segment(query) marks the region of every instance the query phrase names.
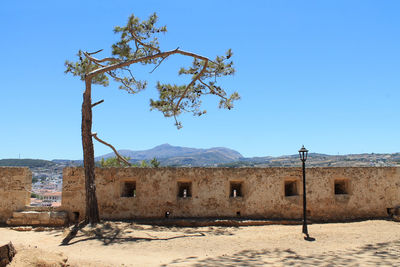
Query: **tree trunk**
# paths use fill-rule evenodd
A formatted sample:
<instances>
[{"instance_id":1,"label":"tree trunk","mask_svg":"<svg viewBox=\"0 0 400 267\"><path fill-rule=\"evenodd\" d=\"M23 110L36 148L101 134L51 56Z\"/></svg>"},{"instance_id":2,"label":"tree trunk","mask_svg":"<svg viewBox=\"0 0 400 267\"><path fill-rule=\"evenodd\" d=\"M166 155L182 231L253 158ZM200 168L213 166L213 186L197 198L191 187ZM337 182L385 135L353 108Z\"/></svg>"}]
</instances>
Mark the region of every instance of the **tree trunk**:
<instances>
[{"instance_id":1,"label":"tree trunk","mask_svg":"<svg viewBox=\"0 0 400 267\"><path fill-rule=\"evenodd\" d=\"M92 112L91 89L91 85L92 79L90 77L85 80L86 89L83 95L82 112L82 137L83 155L84 163L85 179L86 201L86 208L85 221L86 223L95 224L100 221L99 214L97 199L96 195L95 176L95 167L94 152L92 136Z\"/></svg>"}]
</instances>

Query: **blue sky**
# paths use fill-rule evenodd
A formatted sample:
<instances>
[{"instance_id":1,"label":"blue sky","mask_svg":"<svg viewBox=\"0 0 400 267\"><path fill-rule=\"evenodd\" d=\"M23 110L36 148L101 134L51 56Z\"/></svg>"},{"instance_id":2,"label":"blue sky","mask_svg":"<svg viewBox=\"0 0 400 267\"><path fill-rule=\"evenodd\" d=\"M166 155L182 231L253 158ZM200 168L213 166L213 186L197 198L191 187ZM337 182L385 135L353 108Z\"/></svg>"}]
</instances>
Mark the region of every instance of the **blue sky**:
<instances>
[{"instance_id":1,"label":"blue sky","mask_svg":"<svg viewBox=\"0 0 400 267\"><path fill-rule=\"evenodd\" d=\"M93 88L93 101L104 99L104 103L95 107L93 131L119 149L141 150L165 143L181 146L204 148L222 146L234 149L246 156L258 156L295 154L303 143L311 152L331 154L399 152L400 120L400 51L400 2L395 1L142 1L5 1L0 6L1 61L0 70L1 86L0 93L1 105L0 158L9 158L82 159L80 132L82 92L85 86L80 80L64 73L64 60L74 60L78 49L90 51L105 49L102 55L109 55L110 45L118 39L112 32L114 26L125 24L130 13L144 19L156 11L161 25L167 25L168 33L160 38L161 48L166 50L178 47L212 58L232 47L236 71L234 77L219 82L229 92L238 91L242 98L231 111L217 109L218 99L209 97L203 100L203 107L209 112L203 117L181 116L183 129L177 130L172 119L149 109L149 98L157 98L154 85L157 81L178 83L177 70L189 62L181 57L170 59L151 75L148 69L134 65L132 69L139 79L147 79L149 83L147 90L136 95L129 95L115 86ZM95 142L95 155L101 155L110 152L108 147Z\"/></svg>"}]
</instances>

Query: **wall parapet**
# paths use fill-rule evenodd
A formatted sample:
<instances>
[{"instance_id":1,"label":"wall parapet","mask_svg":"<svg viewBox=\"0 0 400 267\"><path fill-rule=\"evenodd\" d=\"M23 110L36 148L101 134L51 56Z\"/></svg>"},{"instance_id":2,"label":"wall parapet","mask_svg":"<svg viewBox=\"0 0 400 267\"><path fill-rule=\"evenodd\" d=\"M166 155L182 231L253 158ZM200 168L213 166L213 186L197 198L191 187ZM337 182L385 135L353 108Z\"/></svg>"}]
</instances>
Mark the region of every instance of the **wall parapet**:
<instances>
[{"instance_id":1,"label":"wall parapet","mask_svg":"<svg viewBox=\"0 0 400 267\"><path fill-rule=\"evenodd\" d=\"M3 223L7 221L7 219L11 217L14 211L24 209L25 205L30 205L30 194L32 182L32 174L28 167L0 167L0 223Z\"/></svg>"},{"instance_id":2,"label":"wall parapet","mask_svg":"<svg viewBox=\"0 0 400 267\"><path fill-rule=\"evenodd\" d=\"M301 168L278 167L266 168L166 168L96 168L96 185L100 216L109 219L130 219L163 218L167 216L171 218L200 218L213 217L223 218L238 217L272 219L297 219L302 217L302 173ZM322 167L320 168L307 168L307 204L311 219L325 221L383 217L387 216L387 209L400 205L400 168L390 167ZM77 217L83 218L85 211L84 171L82 167L72 168L64 168L63 178L62 209L68 211L71 221Z\"/></svg>"}]
</instances>

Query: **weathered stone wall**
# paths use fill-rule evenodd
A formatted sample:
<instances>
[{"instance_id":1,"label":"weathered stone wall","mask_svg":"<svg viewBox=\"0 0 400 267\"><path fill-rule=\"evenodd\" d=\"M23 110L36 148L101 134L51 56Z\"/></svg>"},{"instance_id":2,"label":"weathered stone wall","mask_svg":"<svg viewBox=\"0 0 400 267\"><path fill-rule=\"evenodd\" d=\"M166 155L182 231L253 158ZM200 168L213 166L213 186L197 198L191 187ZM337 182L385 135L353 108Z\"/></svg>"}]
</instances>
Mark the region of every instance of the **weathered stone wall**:
<instances>
[{"instance_id":1,"label":"weathered stone wall","mask_svg":"<svg viewBox=\"0 0 400 267\"><path fill-rule=\"evenodd\" d=\"M302 172L300 168L103 168L96 170L96 186L101 217L112 219L137 218L163 218L168 211L171 217L227 217L272 218L296 219L302 217ZM340 220L387 216L387 209L400 204L400 168L307 168L307 209L312 220ZM79 213L79 217L83 218L85 211L84 173L82 168L65 168L63 175L62 210L68 211L71 220ZM179 183L191 183L191 197L183 198L179 197ZM136 195L132 197L121 197L124 193L124 183L134 182L136 187ZM231 197L231 183L241 183L242 197ZM337 192L346 194L335 194L335 182ZM287 186L285 191L285 183L292 184ZM286 197L285 194L294 194Z\"/></svg>"},{"instance_id":2,"label":"weathered stone wall","mask_svg":"<svg viewBox=\"0 0 400 267\"><path fill-rule=\"evenodd\" d=\"M30 205L30 195L32 180L32 174L29 168L13 167L0 167L0 223L4 223L7 219L11 217L14 211L23 209L25 205Z\"/></svg>"}]
</instances>

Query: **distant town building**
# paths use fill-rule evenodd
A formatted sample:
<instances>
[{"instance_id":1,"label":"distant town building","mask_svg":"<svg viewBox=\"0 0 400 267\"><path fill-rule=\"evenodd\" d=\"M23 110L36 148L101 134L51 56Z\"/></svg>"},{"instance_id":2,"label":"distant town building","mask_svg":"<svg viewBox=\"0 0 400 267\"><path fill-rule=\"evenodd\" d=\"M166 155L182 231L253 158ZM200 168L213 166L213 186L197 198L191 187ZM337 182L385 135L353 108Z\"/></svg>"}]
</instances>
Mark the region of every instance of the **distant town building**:
<instances>
[{"instance_id":1,"label":"distant town building","mask_svg":"<svg viewBox=\"0 0 400 267\"><path fill-rule=\"evenodd\" d=\"M49 193L44 193L41 197L43 200L43 202L61 202L61 192L47 192Z\"/></svg>"},{"instance_id":2,"label":"distant town building","mask_svg":"<svg viewBox=\"0 0 400 267\"><path fill-rule=\"evenodd\" d=\"M60 192L55 192L50 190L46 190L42 189L35 192L37 196L37 198L31 198L31 206L60 206L61 204L61 197L62 193Z\"/></svg>"}]
</instances>

